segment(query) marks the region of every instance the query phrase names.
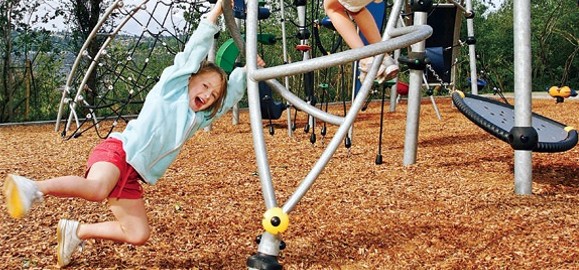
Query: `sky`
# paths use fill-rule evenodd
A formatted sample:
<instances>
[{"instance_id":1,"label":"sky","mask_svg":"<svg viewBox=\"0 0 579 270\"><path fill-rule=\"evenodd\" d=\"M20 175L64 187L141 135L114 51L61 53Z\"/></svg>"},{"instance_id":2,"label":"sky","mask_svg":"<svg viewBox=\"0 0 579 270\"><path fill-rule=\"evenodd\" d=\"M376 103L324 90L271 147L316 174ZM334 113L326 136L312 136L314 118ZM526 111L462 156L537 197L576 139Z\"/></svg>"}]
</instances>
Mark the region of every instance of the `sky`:
<instances>
[{"instance_id":1,"label":"sky","mask_svg":"<svg viewBox=\"0 0 579 270\"><path fill-rule=\"evenodd\" d=\"M58 7L59 0L45 0L38 11L33 14L41 16L49 12L53 12L56 7ZM49 30L66 30L68 27L61 17L54 20L46 24L38 24L37 27L43 27ZM142 29L135 21L129 23L123 28L125 33L140 33ZM172 14L173 21L178 24L184 21L182 12ZM152 10L154 7L156 2L161 1L171 1L169 0L150 0L147 4L147 10ZM166 6L160 4L157 11L156 9L156 14L166 14L167 10ZM143 0L124 0L125 6L138 4ZM149 27L151 31L155 32L160 30L161 26L157 24L154 24ZM137 16L138 20L143 20L149 16L143 12L139 12ZM505 0L491 0L498 6ZM168 28L174 27L171 24ZM481 0L472 0L476 2Z\"/></svg>"},{"instance_id":2,"label":"sky","mask_svg":"<svg viewBox=\"0 0 579 270\"><path fill-rule=\"evenodd\" d=\"M38 11L33 13L34 14L30 14L30 16L42 16L47 13L53 13L59 1L49 0L45 0L43 4L41 4ZM53 20L48 23L44 24L40 23L34 26L35 27L42 27L48 30L55 30L66 29L66 25L62 19L63 18L60 18Z\"/></svg>"},{"instance_id":3,"label":"sky","mask_svg":"<svg viewBox=\"0 0 579 270\"><path fill-rule=\"evenodd\" d=\"M139 11L135 17L140 22L145 23L150 16L148 13L152 11L156 5L155 13L161 15L155 16L161 19L164 18L168 11L167 5L159 4L157 5L158 0L152 0L147 2L146 6L146 10ZM53 13L58 6L60 1L56 0L45 0L43 4L40 6L39 10L29 15L30 16L41 16L48 13ZM67 30L69 26L64 22L62 18L57 18L45 24L38 24L34 27L44 27L45 29L54 31L59 30ZM177 11L170 15L171 21L165 24L166 29L173 29L174 25L172 24L180 25L184 24L183 11ZM123 28L123 32L126 34L137 34L142 32L143 27L134 20L130 20ZM148 29L153 32L158 32L164 27L158 23L151 22L149 25ZM142 2L142 0L124 0L124 7L127 7L131 5L135 5ZM170 0L160 0L166 3L170 3Z\"/></svg>"}]
</instances>

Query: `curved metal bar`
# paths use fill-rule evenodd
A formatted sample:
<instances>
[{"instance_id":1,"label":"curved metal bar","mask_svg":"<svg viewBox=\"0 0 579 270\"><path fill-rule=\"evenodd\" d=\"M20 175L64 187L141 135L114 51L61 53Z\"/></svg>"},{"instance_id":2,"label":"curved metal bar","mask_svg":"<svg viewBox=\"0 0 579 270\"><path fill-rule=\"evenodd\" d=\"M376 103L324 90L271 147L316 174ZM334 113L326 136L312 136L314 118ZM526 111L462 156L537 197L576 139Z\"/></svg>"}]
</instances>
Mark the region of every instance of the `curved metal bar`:
<instances>
[{"instance_id":1,"label":"curved metal bar","mask_svg":"<svg viewBox=\"0 0 579 270\"><path fill-rule=\"evenodd\" d=\"M248 98L251 124L256 158L265 204L268 209L277 206L269 166L261 122L261 112L259 106L259 96L257 90L257 81L266 81L274 85L281 86L273 78L298 74L347 63L366 57L376 56L377 60L373 62L372 67L368 73L357 96L335 135L309 173L283 207L283 211L288 213L293 209L308 190L327 164L349 130L359 111L363 105L372 85L384 53L408 46L427 39L432 33L432 28L427 25L417 25L393 29L389 33L393 38L359 48L335 54L283 65L261 69L255 68L256 47L256 40L253 36L257 34L255 13L252 11L253 1L248 1L247 30L247 41L246 45L248 78ZM284 91L279 91L282 95L284 94L298 105L303 103L298 98L294 98ZM324 117L329 115L319 113L319 117ZM299 105L309 110L309 106ZM282 88L274 87L276 91Z\"/></svg>"},{"instance_id":2,"label":"curved metal bar","mask_svg":"<svg viewBox=\"0 0 579 270\"><path fill-rule=\"evenodd\" d=\"M315 111L306 105L302 105L304 101L288 93L275 78L309 72L350 62L367 57L376 56L368 73L352 103L351 107L344 118L337 131L313 167L291 196L282 207L284 214L292 211L299 201L311 187L316 179L323 170L350 129L358 113L364 104L372 86L383 57L384 53L408 46L418 42L424 42L432 33L432 27L425 25L420 25L389 30L389 35L384 37L382 42L335 54L258 70L256 66L257 48L257 1L247 1L248 7L246 26L246 47L248 100L252 135L256 160L265 205L268 210L277 206L271 175L264 138L257 81L265 81L287 99L291 99L295 103L309 110L311 115ZM257 253L269 256L277 256L279 252L278 237L273 235L269 241L260 241ZM327 114L319 114L320 118L328 116ZM402 0L398 0L396 5L400 6ZM395 38L390 39L390 33L394 36L399 35Z\"/></svg>"},{"instance_id":3,"label":"curved metal bar","mask_svg":"<svg viewBox=\"0 0 579 270\"><path fill-rule=\"evenodd\" d=\"M380 57L376 57L378 61L373 61L373 64L361 86L357 96L353 101L352 105L345 117L344 122L340 126L337 131L316 163L289 199L285 203L282 208L285 213L292 211L299 201L305 194L325 167L337 149L341 144L353 123L358 113L364 104L367 96L370 91L379 66L381 63Z\"/></svg>"},{"instance_id":4,"label":"curved metal bar","mask_svg":"<svg viewBox=\"0 0 579 270\"><path fill-rule=\"evenodd\" d=\"M270 79L265 82L287 101L292 104L299 109L314 117L323 121L329 123L336 125L340 125L344 123L344 118L333 115L323 111L312 105L308 103L288 90L278 81L274 79Z\"/></svg>"},{"instance_id":5,"label":"curved metal bar","mask_svg":"<svg viewBox=\"0 0 579 270\"><path fill-rule=\"evenodd\" d=\"M399 35L397 37L359 48L325 56L318 57L303 61L255 70L254 70L247 75L257 81L261 81L280 77L294 75L316 70L335 66L348 63L360 59L385 53L409 46L420 41L424 40L430 36L433 31L431 27L427 25L417 25L404 27L391 32L392 35Z\"/></svg>"},{"instance_id":6,"label":"curved metal bar","mask_svg":"<svg viewBox=\"0 0 579 270\"><path fill-rule=\"evenodd\" d=\"M72 81L77 68L80 62L81 56L91 42L87 42L93 39L97 35L98 31L102 25L114 10L123 5L123 0L116 0L105 12L102 19L99 20L87 39L87 40L83 45L78 54L72 67L66 82L65 87L61 99L57 116L55 127L55 131L57 131L60 124L60 120L61 120L65 101L66 97L69 92L69 88Z\"/></svg>"},{"instance_id":7,"label":"curved metal bar","mask_svg":"<svg viewBox=\"0 0 579 270\"><path fill-rule=\"evenodd\" d=\"M109 36L105 41L97 53L92 60L92 62L85 73L84 77L79 86L72 104L73 111L76 107L76 103L93 70L95 69L97 65L101 55L105 52L107 47L117 34L131 18L132 16L140 10L142 6L146 4L150 0L144 0L139 4L132 9L131 11L117 27ZM72 113L69 117L65 130L69 130ZM108 16L101 18L102 22L106 20ZM86 44L91 40L88 38ZM96 26L94 30L98 30ZM84 54L84 50L80 52ZM100 23L96 25L103 25Z\"/></svg>"}]
</instances>

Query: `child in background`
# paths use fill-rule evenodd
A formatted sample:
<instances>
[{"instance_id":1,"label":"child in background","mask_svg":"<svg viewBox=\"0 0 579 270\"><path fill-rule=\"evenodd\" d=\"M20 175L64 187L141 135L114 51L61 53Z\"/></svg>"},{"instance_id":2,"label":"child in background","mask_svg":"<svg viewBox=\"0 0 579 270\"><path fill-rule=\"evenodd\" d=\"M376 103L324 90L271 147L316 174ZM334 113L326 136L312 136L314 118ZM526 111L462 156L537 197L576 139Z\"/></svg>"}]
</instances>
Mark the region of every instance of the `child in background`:
<instances>
[{"instance_id":1,"label":"child in background","mask_svg":"<svg viewBox=\"0 0 579 270\"><path fill-rule=\"evenodd\" d=\"M33 203L39 201L46 195L61 197L76 197L97 202L106 200L116 220L91 224L82 224L74 220L60 219L57 228L57 252L58 266L65 266L69 264L73 254L85 239L105 239L139 245L146 243L151 235L140 181L154 185L176 158L187 139L225 113L242 98L246 87L246 74L244 68L237 68L231 74L228 82L226 73L213 63L204 62L213 41L214 35L220 30L216 23L222 11L221 1L217 1L216 5L201 22L181 53L176 54L173 64L164 70L159 81L148 94L138 118L129 122L122 133L115 133L95 147L88 159L85 177L75 176L64 176L41 181L34 181L18 175L8 175L4 183L4 190L8 212L15 218L21 218L28 213ZM257 64L264 67L264 61L258 57Z\"/></svg>"},{"instance_id":2,"label":"child in background","mask_svg":"<svg viewBox=\"0 0 579 270\"><path fill-rule=\"evenodd\" d=\"M362 40L357 32L354 24L350 18L352 18L357 25L364 36L371 44L376 43L381 41L381 35L375 21L373 16L366 7L370 2L375 1L381 2L381 0L324 0L324 8L334 27L346 42L350 48L355 49L365 46ZM392 58L389 54L385 54L381 66L375 78L381 82L389 80L395 77L398 73L398 67ZM362 82L372 63L374 57L370 57L359 60L359 66L360 74L359 78Z\"/></svg>"}]
</instances>

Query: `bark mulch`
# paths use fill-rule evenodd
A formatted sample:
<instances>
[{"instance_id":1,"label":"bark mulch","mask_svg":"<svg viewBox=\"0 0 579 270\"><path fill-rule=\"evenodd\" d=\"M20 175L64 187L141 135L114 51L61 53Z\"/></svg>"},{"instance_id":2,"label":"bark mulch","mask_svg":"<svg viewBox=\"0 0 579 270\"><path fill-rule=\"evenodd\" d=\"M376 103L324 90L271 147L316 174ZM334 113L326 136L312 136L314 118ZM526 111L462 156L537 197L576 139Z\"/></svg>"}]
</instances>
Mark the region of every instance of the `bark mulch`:
<instances>
[{"instance_id":1,"label":"bark mulch","mask_svg":"<svg viewBox=\"0 0 579 270\"><path fill-rule=\"evenodd\" d=\"M579 147L563 153L533 153L533 195L514 195L514 152L510 146L486 133L453 108L449 98L437 98L443 120L438 120L429 101L422 104L416 165L403 166L406 103L401 102L396 112L385 112L382 151L383 165L374 164L378 148L380 104L375 102L355 120L352 148L340 147L310 190L290 214L290 227L282 236L288 247L280 253L279 262L288 269L579 269ZM141 247L101 240L89 240L82 253L75 254L70 269L246 269L245 260L258 249L253 239L263 232L260 223L265 208L258 178L247 110L241 110L240 124L233 126L229 114L218 121L211 132L198 132L187 144L176 162L156 186L145 186L145 197L152 233L150 241ZM26 269L55 268L56 228L59 218L73 218L87 223L114 219L105 204L73 199L46 197L23 220L9 218L4 206L0 214L0 263L4 269ZM100 140L91 131L77 139L62 141L52 125L0 126L0 180L8 173L19 174L39 180L69 174L82 175L89 150ZM337 128L329 124L326 139L320 135L321 123L316 127L317 141L313 145L302 129L307 117L300 111L294 137L287 137L286 119L275 120L275 136L270 136L264 129L274 187L279 205L286 201L317 160ZM558 104L553 100L533 100L533 111L571 126L579 127L579 102L571 100ZM342 104L329 108L337 114L342 114Z\"/></svg>"}]
</instances>

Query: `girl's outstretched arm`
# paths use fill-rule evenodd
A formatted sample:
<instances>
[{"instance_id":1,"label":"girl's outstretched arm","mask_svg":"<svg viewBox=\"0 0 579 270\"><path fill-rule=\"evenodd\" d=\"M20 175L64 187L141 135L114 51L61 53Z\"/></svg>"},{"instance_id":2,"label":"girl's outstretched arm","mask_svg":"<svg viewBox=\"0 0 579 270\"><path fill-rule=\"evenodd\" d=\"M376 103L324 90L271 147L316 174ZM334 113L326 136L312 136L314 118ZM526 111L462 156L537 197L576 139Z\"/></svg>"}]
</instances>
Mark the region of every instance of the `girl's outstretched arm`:
<instances>
[{"instance_id":1,"label":"girl's outstretched arm","mask_svg":"<svg viewBox=\"0 0 579 270\"><path fill-rule=\"evenodd\" d=\"M216 24L218 19L221 15L223 11L222 4L222 0L218 0L215 4L213 9L206 14L206 19L214 24Z\"/></svg>"}]
</instances>

